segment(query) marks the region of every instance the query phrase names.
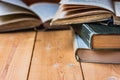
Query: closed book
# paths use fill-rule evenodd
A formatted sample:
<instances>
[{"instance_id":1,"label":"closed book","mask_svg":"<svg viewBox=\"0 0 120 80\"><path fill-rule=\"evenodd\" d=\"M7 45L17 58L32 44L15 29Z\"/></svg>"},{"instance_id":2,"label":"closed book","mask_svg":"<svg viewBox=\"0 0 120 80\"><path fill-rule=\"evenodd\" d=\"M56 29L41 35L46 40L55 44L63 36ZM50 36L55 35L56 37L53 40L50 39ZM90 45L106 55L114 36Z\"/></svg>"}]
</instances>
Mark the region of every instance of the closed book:
<instances>
[{"instance_id":1,"label":"closed book","mask_svg":"<svg viewBox=\"0 0 120 80\"><path fill-rule=\"evenodd\" d=\"M94 49L120 49L120 26L110 25L111 26L101 24L99 23L88 23L90 24L75 25L73 25L74 28L78 28L76 29L75 30L84 41L87 45L89 48Z\"/></svg>"},{"instance_id":2,"label":"closed book","mask_svg":"<svg viewBox=\"0 0 120 80\"><path fill-rule=\"evenodd\" d=\"M96 50L93 50L88 47L79 35L75 35L74 42L74 49L76 60L80 62L80 61L83 62L99 63L104 63L119 64L120 62L120 49L115 49L113 50L114 49L107 50L109 49L104 49L98 50L100 49Z\"/></svg>"}]
</instances>

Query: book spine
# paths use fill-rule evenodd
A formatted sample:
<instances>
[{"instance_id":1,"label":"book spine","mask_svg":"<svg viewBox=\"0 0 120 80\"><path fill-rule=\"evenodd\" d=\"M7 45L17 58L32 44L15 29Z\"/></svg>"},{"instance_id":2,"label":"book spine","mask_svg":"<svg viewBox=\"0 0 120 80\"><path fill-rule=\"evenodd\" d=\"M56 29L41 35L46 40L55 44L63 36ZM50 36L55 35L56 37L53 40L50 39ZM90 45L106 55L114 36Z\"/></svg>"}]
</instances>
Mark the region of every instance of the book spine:
<instances>
[{"instance_id":1,"label":"book spine","mask_svg":"<svg viewBox=\"0 0 120 80\"><path fill-rule=\"evenodd\" d=\"M95 32L92 30L93 29L88 26L90 25L84 24L82 26L80 35L81 37L88 47L92 49L93 48L92 45L92 37Z\"/></svg>"}]
</instances>

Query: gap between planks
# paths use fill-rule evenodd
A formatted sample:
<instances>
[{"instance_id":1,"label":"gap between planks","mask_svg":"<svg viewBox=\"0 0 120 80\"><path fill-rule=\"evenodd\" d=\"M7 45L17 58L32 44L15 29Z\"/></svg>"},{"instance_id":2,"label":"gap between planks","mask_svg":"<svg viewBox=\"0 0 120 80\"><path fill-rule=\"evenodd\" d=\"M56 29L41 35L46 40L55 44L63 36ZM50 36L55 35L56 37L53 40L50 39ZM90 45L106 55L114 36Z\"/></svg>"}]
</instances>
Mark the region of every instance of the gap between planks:
<instances>
[{"instance_id":1,"label":"gap between planks","mask_svg":"<svg viewBox=\"0 0 120 80\"><path fill-rule=\"evenodd\" d=\"M35 32L31 31L26 32L22 31L24 32L17 32L1 33L0 36L0 41L1 39L0 44L0 80L25 80L27 79L28 71L30 63L31 55L32 55L32 51L34 43L35 36Z\"/></svg>"}]
</instances>

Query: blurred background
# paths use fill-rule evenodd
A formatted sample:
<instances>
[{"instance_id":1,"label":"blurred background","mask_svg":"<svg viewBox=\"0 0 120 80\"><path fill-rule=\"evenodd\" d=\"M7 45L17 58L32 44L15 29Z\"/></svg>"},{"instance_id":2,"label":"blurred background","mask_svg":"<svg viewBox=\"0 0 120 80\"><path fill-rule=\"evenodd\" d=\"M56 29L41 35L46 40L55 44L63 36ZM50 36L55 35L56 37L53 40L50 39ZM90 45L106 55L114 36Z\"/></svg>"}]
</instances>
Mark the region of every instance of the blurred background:
<instances>
[{"instance_id":1,"label":"blurred background","mask_svg":"<svg viewBox=\"0 0 120 80\"><path fill-rule=\"evenodd\" d=\"M29 5L37 2L52 2L57 3L61 0L23 0L25 3Z\"/></svg>"}]
</instances>

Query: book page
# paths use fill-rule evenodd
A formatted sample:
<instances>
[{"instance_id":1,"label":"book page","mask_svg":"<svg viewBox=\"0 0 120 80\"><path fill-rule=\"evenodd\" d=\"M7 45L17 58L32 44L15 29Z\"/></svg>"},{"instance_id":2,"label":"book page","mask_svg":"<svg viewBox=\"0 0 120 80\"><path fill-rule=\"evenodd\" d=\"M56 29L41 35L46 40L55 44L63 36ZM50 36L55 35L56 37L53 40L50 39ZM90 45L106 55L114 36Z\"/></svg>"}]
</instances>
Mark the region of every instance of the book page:
<instances>
[{"instance_id":1,"label":"book page","mask_svg":"<svg viewBox=\"0 0 120 80\"><path fill-rule=\"evenodd\" d=\"M5 2L1 2L0 5L0 16L2 16L14 14L32 14L33 16L33 13L31 11L27 10L24 8L19 7L15 5L10 4Z\"/></svg>"},{"instance_id":2,"label":"book page","mask_svg":"<svg viewBox=\"0 0 120 80\"><path fill-rule=\"evenodd\" d=\"M31 9L21 0L0 0L4 2L5 2L19 6L27 9Z\"/></svg>"},{"instance_id":3,"label":"book page","mask_svg":"<svg viewBox=\"0 0 120 80\"><path fill-rule=\"evenodd\" d=\"M52 19L56 12L59 6L58 4L52 3L37 3L30 6L30 7L32 11L33 11L41 18L42 22L45 22Z\"/></svg>"},{"instance_id":4,"label":"book page","mask_svg":"<svg viewBox=\"0 0 120 80\"><path fill-rule=\"evenodd\" d=\"M89 5L101 7L109 10L113 12L114 12L113 6L112 5L112 1L110 0L61 0L61 2L59 3L63 4L67 4L72 5L70 4L79 5Z\"/></svg>"},{"instance_id":5,"label":"book page","mask_svg":"<svg viewBox=\"0 0 120 80\"><path fill-rule=\"evenodd\" d=\"M116 16L119 16L120 18L120 1L115 1L114 4L115 12Z\"/></svg>"}]
</instances>

